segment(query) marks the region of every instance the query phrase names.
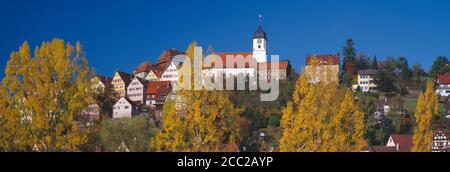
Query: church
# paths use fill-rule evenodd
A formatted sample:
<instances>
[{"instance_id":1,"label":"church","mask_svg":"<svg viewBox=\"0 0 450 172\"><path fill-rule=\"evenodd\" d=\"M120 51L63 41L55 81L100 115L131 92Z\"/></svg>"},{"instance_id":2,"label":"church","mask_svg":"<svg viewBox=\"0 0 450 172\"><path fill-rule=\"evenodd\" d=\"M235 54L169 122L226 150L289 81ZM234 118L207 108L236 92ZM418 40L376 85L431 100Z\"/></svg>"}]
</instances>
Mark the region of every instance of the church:
<instances>
[{"instance_id":1,"label":"church","mask_svg":"<svg viewBox=\"0 0 450 172\"><path fill-rule=\"evenodd\" d=\"M214 66L207 67L203 72L205 76L215 76L224 75L227 77L242 75L252 77L254 77L258 75L269 80L274 79L278 79L283 80L291 76L291 66L289 61L268 61L267 44L268 40L267 35L262 26L260 17L260 24L257 29L253 34L252 40L253 50L246 52L215 52L211 54L217 56L222 60L222 65ZM271 75L276 74L275 77ZM278 68L274 67L278 65Z\"/></svg>"},{"instance_id":2,"label":"church","mask_svg":"<svg viewBox=\"0 0 450 172\"><path fill-rule=\"evenodd\" d=\"M230 77L235 77L241 75L251 77L259 76L269 80L274 79L284 80L291 76L293 72L289 61L268 61L267 44L268 40L267 35L262 26L261 17L259 23L260 23L256 30L252 36L252 51L242 52L214 52L210 54L219 57L223 65L214 65L203 68L203 72L204 76L216 77L220 75ZM176 61L174 57L178 55L185 55L186 53L173 48L171 48L163 52L158 59L156 64L152 64L149 60L141 64L132 72L134 76L142 78L150 82L165 81L178 81L179 75L178 71L181 67L183 61Z\"/></svg>"}]
</instances>

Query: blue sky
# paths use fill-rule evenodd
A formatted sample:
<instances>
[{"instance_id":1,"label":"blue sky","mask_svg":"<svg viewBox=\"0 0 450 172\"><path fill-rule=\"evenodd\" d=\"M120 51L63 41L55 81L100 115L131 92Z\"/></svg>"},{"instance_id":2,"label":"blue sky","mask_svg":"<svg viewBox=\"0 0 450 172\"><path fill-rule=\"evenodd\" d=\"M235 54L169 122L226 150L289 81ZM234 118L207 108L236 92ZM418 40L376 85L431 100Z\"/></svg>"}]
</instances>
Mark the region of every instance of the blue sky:
<instances>
[{"instance_id":1,"label":"blue sky","mask_svg":"<svg viewBox=\"0 0 450 172\"><path fill-rule=\"evenodd\" d=\"M163 50L173 47L184 50L191 41L196 40L205 48L210 44L218 51L251 51L252 45L251 38L258 25L257 14L263 14L263 26L268 35L268 47L270 54L279 54L281 59L290 60L297 71L304 64L306 54L325 54L341 52L346 39L350 37L354 39L358 51L383 59L389 56L406 56L410 64L421 63L427 70L437 55L450 55L450 1L446 0L421 1L407 0L305 0L209 0L191 0L187 1L167 0L94 0L61 1L51 0L1 0L0 5L0 69L3 70L11 51L16 50L27 39L33 47L52 38L60 38L73 43L79 40L85 49L90 65L96 68L99 74L112 75L115 69L129 72L144 60L155 60Z\"/></svg>"}]
</instances>

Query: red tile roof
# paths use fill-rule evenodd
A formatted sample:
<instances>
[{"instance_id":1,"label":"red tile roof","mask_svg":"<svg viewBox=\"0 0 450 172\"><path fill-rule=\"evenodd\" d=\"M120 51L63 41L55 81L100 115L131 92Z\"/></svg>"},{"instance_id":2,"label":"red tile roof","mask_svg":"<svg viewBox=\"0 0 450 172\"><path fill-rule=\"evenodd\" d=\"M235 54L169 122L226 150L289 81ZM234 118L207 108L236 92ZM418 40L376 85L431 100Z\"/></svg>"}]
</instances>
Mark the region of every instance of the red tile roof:
<instances>
[{"instance_id":1,"label":"red tile roof","mask_svg":"<svg viewBox=\"0 0 450 172\"><path fill-rule=\"evenodd\" d=\"M325 64L332 65L339 65L340 63L340 55L338 54L328 54L326 55L307 55L306 60L306 64L309 65L311 60L311 58L315 57L317 58Z\"/></svg>"},{"instance_id":2,"label":"red tile roof","mask_svg":"<svg viewBox=\"0 0 450 172\"><path fill-rule=\"evenodd\" d=\"M160 68L155 67L154 68L153 67L151 71L159 78L161 78L163 73L163 70L158 69Z\"/></svg>"},{"instance_id":3,"label":"red tile roof","mask_svg":"<svg viewBox=\"0 0 450 172\"><path fill-rule=\"evenodd\" d=\"M238 66L238 62L237 64L238 59L236 58L241 58L244 60L245 64L245 68L249 68L250 66L250 64L248 64L252 61L246 61L247 57L252 57L253 53L251 52L217 52L212 55L217 55L222 61L222 67L213 66L212 68L237 68ZM233 64L232 66L228 67L227 65L227 61L231 61ZM257 64L256 59L255 58L254 63L256 66Z\"/></svg>"},{"instance_id":4,"label":"red tile roof","mask_svg":"<svg viewBox=\"0 0 450 172\"><path fill-rule=\"evenodd\" d=\"M135 74L143 72L148 72L150 71L152 67L152 63L150 61L146 61L142 63L137 67L135 69L133 72L133 74Z\"/></svg>"},{"instance_id":5,"label":"red tile roof","mask_svg":"<svg viewBox=\"0 0 450 172\"><path fill-rule=\"evenodd\" d=\"M272 66L273 65L277 65L278 63L278 68L281 69L287 69L289 66L289 61L282 61L278 62L266 62L258 63L258 70L270 70Z\"/></svg>"},{"instance_id":6,"label":"red tile roof","mask_svg":"<svg viewBox=\"0 0 450 172\"><path fill-rule=\"evenodd\" d=\"M178 49L172 48L167 50L166 50L160 55L158 59L158 63L164 62L167 61L171 61L173 57L175 57L177 55L184 55L185 53L185 52L177 50Z\"/></svg>"},{"instance_id":7,"label":"red tile roof","mask_svg":"<svg viewBox=\"0 0 450 172\"><path fill-rule=\"evenodd\" d=\"M369 149L369 151L374 152L397 152L397 151L396 147L379 146L378 146L371 146L367 149Z\"/></svg>"},{"instance_id":8,"label":"red tile roof","mask_svg":"<svg viewBox=\"0 0 450 172\"><path fill-rule=\"evenodd\" d=\"M433 138L436 137L437 134L440 133L444 134L447 138L450 137L450 131L446 130L443 128L439 128L435 130L434 129L432 136Z\"/></svg>"},{"instance_id":9,"label":"red tile roof","mask_svg":"<svg viewBox=\"0 0 450 172\"><path fill-rule=\"evenodd\" d=\"M155 99L160 99L161 96L168 95L170 92L172 88L171 86L171 82L169 81L159 81L155 82L150 82L147 87L147 89L145 93L147 95L155 95Z\"/></svg>"},{"instance_id":10,"label":"red tile roof","mask_svg":"<svg viewBox=\"0 0 450 172\"><path fill-rule=\"evenodd\" d=\"M400 148L399 152L411 152L412 144L412 135L398 134L392 134L391 136L395 144L399 144Z\"/></svg>"},{"instance_id":11,"label":"red tile roof","mask_svg":"<svg viewBox=\"0 0 450 172\"><path fill-rule=\"evenodd\" d=\"M171 62L172 61L167 61L163 62L156 64L154 69L155 69L161 73L162 74L166 69L166 68L170 66Z\"/></svg>"},{"instance_id":12,"label":"red tile roof","mask_svg":"<svg viewBox=\"0 0 450 172\"><path fill-rule=\"evenodd\" d=\"M450 84L450 73L446 73L448 74L444 74L438 75L438 83L441 84Z\"/></svg>"}]
</instances>

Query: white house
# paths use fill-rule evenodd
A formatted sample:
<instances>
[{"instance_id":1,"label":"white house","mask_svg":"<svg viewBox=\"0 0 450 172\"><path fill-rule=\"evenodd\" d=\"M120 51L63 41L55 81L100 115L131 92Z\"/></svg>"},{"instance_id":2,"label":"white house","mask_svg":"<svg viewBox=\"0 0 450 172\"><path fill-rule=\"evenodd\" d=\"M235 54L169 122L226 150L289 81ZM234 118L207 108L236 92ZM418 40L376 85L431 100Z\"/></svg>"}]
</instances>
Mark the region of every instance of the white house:
<instances>
[{"instance_id":1,"label":"white house","mask_svg":"<svg viewBox=\"0 0 450 172\"><path fill-rule=\"evenodd\" d=\"M169 62L169 63L163 71L161 78L161 81L178 81L179 77L178 68L180 67L174 62ZM180 62L179 65L181 64Z\"/></svg>"},{"instance_id":2,"label":"white house","mask_svg":"<svg viewBox=\"0 0 450 172\"><path fill-rule=\"evenodd\" d=\"M435 152L446 152L450 150L450 144L449 135L450 133L446 132L443 131L443 129L439 129L435 131L433 135L432 147L432 151Z\"/></svg>"},{"instance_id":3,"label":"white house","mask_svg":"<svg viewBox=\"0 0 450 172\"><path fill-rule=\"evenodd\" d=\"M80 122L85 122L85 125L88 126L92 125L95 120L99 120L100 119L100 115L101 111L99 105L96 103L90 103L88 107L83 109L80 118L81 116Z\"/></svg>"},{"instance_id":4,"label":"white house","mask_svg":"<svg viewBox=\"0 0 450 172\"><path fill-rule=\"evenodd\" d=\"M139 111L139 107L132 101L129 99L125 97L123 97L119 99L113 107L113 113L112 118L115 119L126 118L130 118L134 116L138 115Z\"/></svg>"},{"instance_id":5,"label":"white house","mask_svg":"<svg viewBox=\"0 0 450 172\"><path fill-rule=\"evenodd\" d=\"M359 70L358 73L358 77L357 84L353 85L353 90L355 90L359 87L360 88L362 92L366 92L373 91L377 86L374 82L374 78L377 73L377 70Z\"/></svg>"},{"instance_id":6,"label":"white house","mask_svg":"<svg viewBox=\"0 0 450 172\"><path fill-rule=\"evenodd\" d=\"M143 104L144 102L144 93L147 87L148 81L138 77L134 77L127 89L127 97L132 101L139 105Z\"/></svg>"},{"instance_id":7,"label":"white house","mask_svg":"<svg viewBox=\"0 0 450 172\"><path fill-rule=\"evenodd\" d=\"M144 93L146 89L148 82L145 80L138 77L134 77L134 78L131 82L127 88L127 97L132 101L139 105L144 103Z\"/></svg>"},{"instance_id":8,"label":"white house","mask_svg":"<svg viewBox=\"0 0 450 172\"><path fill-rule=\"evenodd\" d=\"M438 75L437 80L437 86L436 93L443 97L446 97L450 95L450 73L448 73L446 74Z\"/></svg>"}]
</instances>

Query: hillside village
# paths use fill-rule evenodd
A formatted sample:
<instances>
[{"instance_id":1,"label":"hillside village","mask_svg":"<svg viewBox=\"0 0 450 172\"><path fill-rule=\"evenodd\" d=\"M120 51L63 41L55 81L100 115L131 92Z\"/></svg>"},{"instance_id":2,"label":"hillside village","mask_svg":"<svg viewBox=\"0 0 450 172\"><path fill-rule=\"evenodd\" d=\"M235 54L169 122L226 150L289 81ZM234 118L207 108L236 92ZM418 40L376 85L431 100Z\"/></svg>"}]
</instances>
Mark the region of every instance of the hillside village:
<instances>
[{"instance_id":1,"label":"hillside village","mask_svg":"<svg viewBox=\"0 0 450 172\"><path fill-rule=\"evenodd\" d=\"M252 50L247 52L217 52L210 46L205 53L216 57L224 63L231 62L231 66L211 66L202 68L202 74L210 76L222 76L226 79L235 80L244 75L247 83L251 77L258 77L270 81L276 80L280 82L280 93L277 100L268 102L260 101L259 94L265 91L260 88L256 90L247 89L226 91L234 108L240 113L236 120L240 138L238 142L219 145L221 151L250 151L273 152L280 151L279 141L282 136L281 122L283 114L288 113L285 108L291 101L300 98L295 96L300 76L306 76L308 85L321 85L336 82L341 90L351 90L352 100L364 116L364 138L368 146L358 151L369 152L411 152L413 144L414 117L419 106L418 98L426 89L426 81L432 81L435 85L433 89L439 100L438 114L432 117L432 152L445 152L450 150L450 70L448 59L444 56L438 56L428 73L418 63L410 67L405 57L387 57L384 61L357 51L353 39L348 39L341 52L330 54L308 54L303 57L306 62L304 66L292 66L289 60L269 61L268 35L260 24L252 36ZM148 142L164 125L165 112L171 109L165 106L168 102L179 99L173 84L180 80L180 71L189 51L171 48L163 51L154 61L145 61L135 67L133 71L113 71L112 75L89 74L90 87L89 105L82 108L81 114L77 115L75 120L78 128L89 133L87 141L79 150L86 151L149 151L149 147L159 143ZM247 57L256 65L250 65L248 61L243 65L238 63L238 58ZM33 121L32 114L21 118L29 121ZM28 98L33 95L27 91L23 97ZM34 144L33 151L42 151ZM329 71L330 76L323 75L324 71ZM14 83L6 79L4 83ZM18 114L27 114L25 110ZM11 105L6 101L5 107ZM19 102L23 102L21 97Z\"/></svg>"},{"instance_id":2,"label":"hillside village","mask_svg":"<svg viewBox=\"0 0 450 172\"><path fill-rule=\"evenodd\" d=\"M342 58L340 53L332 54L309 54L305 57L306 62L303 72L311 72L311 76L315 74L308 69L312 58L316 58L323 62L321 65L331 67L341 87L347 87L352 90L357 101L365 114L365 121L368 127L365 132L365 136L370 146L361 151L378 152L410 152L412 145L412 119L415 112L418 94L423 91L426 79L436 81L436 93L440 98L439 116L433 128L435 132L433 136L433 152L448 151L450 147L449 138L450 99L446 97L450 95L450 74L446 73L448 69L448 61L443 65L436 62L430 73L426 73L419 64L414 65L411 70L406 58L402 57L396 58L389 57L383 61L377 61L377 57L370 57L364 54L357 55L353 42L350 38L344 48ZM185 56L186 52L172 48L163 51L156 61L146 61L141 63L132 71L115 71L112 76L95 75L92 79L93 89L100 94L108 94L114 97L108 109L94 103L83 111L83 121L86 126L94 125L95 121L105 118L119 119L126 118L132 118L142 115L150 116L152 120L161 122L161 113L167 99L176 96L176 92L172 88L171 83L178 81L179 77L178 71L182 65L183 60L173 61L175 56ZM249 150L268 151L276 151L279 134L279 126L280 114L266 115L259 106L259 112L266 124L253 128L258 130L250 132L253 137L257 137L256 142L246 145L259 145ZM267 36L261 25L253 35L253 52L208 52L211 54L218 55L223 61L230 60L228 56L245 56L252 55L259 64L267 63L269 67L273 62L267 62ZM289 61L280 61L278 75L273 77L280 79L287 88L288 95L281 95L278 103L285 104L284 99L289 96L297 76ZM250 75L254 73L263 71L266 75L271 73L270 68L250 68L244 67L240 68L236 66L232 68L224 68L218 69L229 77L235 77L239 74ZM250 148L242 147L236 150L244 151Z\"/></svg>"}]
</instances>

